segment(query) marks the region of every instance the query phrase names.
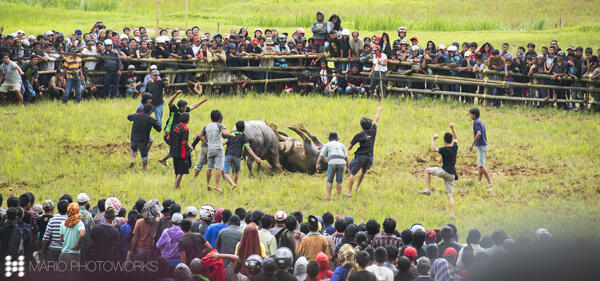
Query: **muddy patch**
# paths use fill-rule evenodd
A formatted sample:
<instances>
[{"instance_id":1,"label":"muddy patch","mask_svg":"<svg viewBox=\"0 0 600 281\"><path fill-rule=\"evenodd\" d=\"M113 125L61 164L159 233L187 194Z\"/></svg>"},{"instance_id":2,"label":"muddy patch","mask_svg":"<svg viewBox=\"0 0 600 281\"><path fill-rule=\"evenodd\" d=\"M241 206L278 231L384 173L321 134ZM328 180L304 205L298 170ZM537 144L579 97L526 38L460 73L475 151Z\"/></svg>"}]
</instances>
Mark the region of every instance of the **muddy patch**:
<instances>
[{"instance_id":1,"label":"muddy patch","mask_svg":"<svg viewBox=\"0 0 600 281\"><path fill-rule=\"evenodd\" d=\"M104 155L123 154L128 154L130 151L130 143L111 143L99 145L93 144L85 145L81 144L69 143L61 143L61 148L66 152L73 152L79 154L99 153Z\"/></svg>"}]
</instances>

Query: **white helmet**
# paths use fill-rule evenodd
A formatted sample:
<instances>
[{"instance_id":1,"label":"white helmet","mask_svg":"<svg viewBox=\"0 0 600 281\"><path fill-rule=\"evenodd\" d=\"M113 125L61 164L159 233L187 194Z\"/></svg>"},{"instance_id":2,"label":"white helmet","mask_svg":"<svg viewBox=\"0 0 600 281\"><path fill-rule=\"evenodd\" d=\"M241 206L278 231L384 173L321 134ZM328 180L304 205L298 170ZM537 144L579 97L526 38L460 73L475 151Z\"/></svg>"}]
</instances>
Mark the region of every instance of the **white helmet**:
<instances>
[{"instance_id":1,"label":"white helmet","mask_svg":"<svg viewBox=\"0 0 600 281\"><path fill-rule=\"evenodd\" d=\"M112 46L113 43L111 39L107 39L104 41L104 45L107 46Z\"/></svg>"},{"instance_id":2,"label":"white helmet","mask_svg":"<svg viewBox=\"0 0 600 281\"><path fill-rule=\"evenodd\" d=\"M105 202L105 209L110 208L108 207L113 207L117 213L120 211L121 207L121 203L119 199L115 197L109 197L111 198L107 198Z\"/></svg>"},{"instance_id":3,"label":"white helmet","mask_svg":"<svg viewBox=\"0 0 600 281\"><path fill-rule=\"evenodd\" d=\"M350 35L350 31L348 29L344 29L341 31L341 35L344 36L344 35L348 36Z\"/></svg>"},{"instance_id":4,"label":"white helmet","mask_svg":"<svg viewBox=\"0 0 600 281\"><path fill-rule=\"evenodd\" d=\"M214 217L214 214L216 210L212 205L205 205L201 206L198 212L200 219L208 221L212 221Z\"/></svg>"},{"instance_id":5,"label":"white helmet","mask_svg":"<svg viewBox=\"0 0 600 281\"><path fill-rule=\"evenodd\" d=\"M450 52L455 52L457 51L457 47L453 45L449 46L447 50Z\"/></svg>"}]
</instances>

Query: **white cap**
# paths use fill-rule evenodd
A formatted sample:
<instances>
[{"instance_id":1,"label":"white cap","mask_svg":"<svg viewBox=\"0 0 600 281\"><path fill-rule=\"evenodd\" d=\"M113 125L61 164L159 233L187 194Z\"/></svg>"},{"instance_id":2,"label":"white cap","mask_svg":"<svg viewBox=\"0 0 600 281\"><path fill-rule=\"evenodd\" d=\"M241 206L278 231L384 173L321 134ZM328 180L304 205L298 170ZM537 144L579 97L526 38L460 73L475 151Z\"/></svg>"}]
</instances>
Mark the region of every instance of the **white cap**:
<instances>
[{"instance_id":1,"label":"white cap","mask_svg":"<svg viewBox=\"0 0 600 281\"><path fill-rule=\"evenodd\" d=\"M25 32L21 30L17 30L16 32L17 34L20 33L25 34Z\"/></svg>"},{"instance_id":2,"label":"white cap","mask_svg":"<svg viewBox=\"0 0 600 281\"><path fill-rule=\"evenodd\" d=\"M49 36L54 35L54 32L52 31L47 31L46 33L45 31L45 36Z\"/></svg>"},{"instance_id":3,"label":"white cap","mask_svg":"<svg viewBox=\"0 0 600 281\"><path fill-rule=\"evenodd\" d=\"M188 206L185 212L186 217L187 216L196 216L198 212L196 208L193 206Z\"/></svg>"},{"instance_id":4,"label":"white cap","mask_svg":"<svg viewBox=\"0 0 600 281\"><path fill-rule=\"evenodd\" d=\"M104 41L104 45L106 46L110 45L111 47L113 43L111 39L107 39Z\"/></svg>"},{"instance_id":5,"label":"white cap","mask_svg":"<svg viewBox=\"0 0 600 281\"><path fill-rule=\"evenodd\" d=\"M119 212L121 207L121 203L119 199L115 197L109 197L111 198L107 198L105 202L105 209L112 207L114 208L116 213L118 213Z\"/></svg>"},{"instance_id":6,"label":"white cap","mask_svg":"<svg viewBox=\"0 0 600 281\"><path fill-rule=\"evenodd\" d=\"M28 40L36 40L36 37L34 35L30 35L26 38L28 38Z\"/></svg>"},{"instance_id":7,"label":"white cap","mask_svg":"<svg viewBox=\"0 0 600 281\"><path fill-rule=\"evenodd\" d=\"M342 36L346 35L347 36L351 35L350 34L350 31L347 29L343 29L341 33Z\"/></svg>"},{"instance_id":8,"label":"white cap","mask_svg":"<svg viewBox=\"0 0 600 281\"><path fill-rule=\"evenodd\" d=\"M135 70L136 69L134 65L132 64L130 64L127 69L130 70Z\"/></svg>"},{"instance_id":9,"label":"white cap","mask_svg":"<svg viewBox=\"0 0 600 281\"><path fill-rule=\"evenodd\" d=\"M469 51L465 51L465 52L463 56L465 58L466 58L470 57L472 53Z\"/></svg>"},{"instance_id":10,"label":"white cap","mask_svg":"<svg viewBox=\"0 0 600 281\"><path fill-rule=\"evenodd\" d=\"M157 70L157 66L155 65L151 65L150 68L150 70Z\"/></svg>"},{"instance_id":11,"label":"white cap","mask_svg":"<svg viewBox=\"0 0 600 281\"><path fill-rule=\"evenodd\" d=\"M81 193L77 195L77 202L80 203L84 203L90 201L90 200L89 196L85 193Z\"/></svg>"},{"instance_id":12,"label":"white cap","mask_svg":"<svg viewBox=\"0 0 600 281\"><path fill-rule=\"evenodd\" d=\"M174 223L178 224L182 222L183 220L183 215L179 213L176 213L172 215L171 220Z\"/></svg>"},{"instance_id":13,"label":"white cap","mask_svg":"<svg viewBox=\"0 0 600 281\"><path fill-rule=\"evenodd\" d=\"M122 34L119 36L119 40L128 39L130 38L125 34Z\"/></svg>"},{"instance_id":14,"label":"white cap","mask_svg":"<svg viewBox=\"0 0 600 281\"><path fill-rule=\"evenodd\" d=\"M456 52L457 51L457 47L453 45L452 45L448 47L448 51Z\"/></svg>"},{"instance_id":15,"label":"white cap","mask_svg":"<svg viewBox=\"0 0 600 281\"><path fill-rule=\"evenodd\" d=\"M445 51L446 48L444 44L440 44L438 47L438 51L440 49L444 49Z\"/></svg>"}]
</instances>

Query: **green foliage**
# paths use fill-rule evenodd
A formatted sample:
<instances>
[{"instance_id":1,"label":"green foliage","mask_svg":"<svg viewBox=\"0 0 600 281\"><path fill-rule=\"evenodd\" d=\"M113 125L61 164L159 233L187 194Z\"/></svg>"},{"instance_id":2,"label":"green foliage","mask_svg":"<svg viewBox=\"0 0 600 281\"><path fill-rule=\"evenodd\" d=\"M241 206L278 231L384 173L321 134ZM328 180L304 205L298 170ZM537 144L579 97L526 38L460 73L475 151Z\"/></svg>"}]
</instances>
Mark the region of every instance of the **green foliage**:
<instances>
[{"instance_id":1,"label":"green foliage","mask_svg":"<svg viewBox=\"0 0 600 281\"><path fill-rule=\"evenodd\" d=\"M30 6L37 6L45 8L54 8L75 9L87 11L110 11L115 10L118 6L120 1L116 0L5 0L6 2L23 4L24 3Z\"/></svg>"},{"instance_id":2,"label":"green foliage","mask_svg":"<svg viewBox=\"0 0 600 281\"><path fill-rule=\"evenodd\" d=\"M138 198L173 198L183 206L209 204L230 209L240 206L274 212L281 209L319 215L328 210L341 215L351 215L360 221L369 218L382 219L389 216L396 218L400 229L419 221L428 227L437 227L449 222L443 181L434 177L431 184L435 191L429 198L415 193L424 187L423 168L441 164L440 156L429 151L430 136L448 131L448 122L454 122L459 140L457 168L460 178L455 184L456 218L452 221L463 231L476 227L486 234L500 227L516 237L534 232L537 227L547 227L558 237L598 237L600 228L599 191L598 158L600 143L597 133L600 129L597 114L563 112L552 109L537 109L522 107L482 108L482 118L486 124L489 143L488 164L494 183L493 189L476 181L476 153L467 150L472 138L472 122L465 114L471 106L440 100L411 100L385 99L382 104L365 99L262 95L250 94L242 98L233 96L209 97L209 102L192 112L189 128L192 137L209 121L209 110L218 109L224 113L224 125L231 129L237 120L265 120L277 124L281 130L295 136L287 127L302 122L308 130L324 141L331 130L337 131L342 143L347 144L360 129L359 121L362 116L373 117L377 106L384 105L375 148L375 161L359 192L352 197L325 202L325 175L275 174L267 169L250 178L244 164L238 189L232 193L225 184L225 195L206 191L204 170L195 181L192 175L185 176L180 190L173 190L173 170L156 162L168 152L160 133L152 132L156 141L151 151L148 171L141 171L139 155L134 169L128 169L130 123L126 118L139 104L139 99L85 101L80 105L69 104L65 106L56 101L43 102L24 107L0 106L0 192L6 195L8 187L13 187L17 195L26 191L34 192L38 202L48 199L55 200L64 193L76 194L85 191L93 200L117 195L129 209ZM199 101L198 97L186 96L189 104Z\"/></svg>"}]
</instances>

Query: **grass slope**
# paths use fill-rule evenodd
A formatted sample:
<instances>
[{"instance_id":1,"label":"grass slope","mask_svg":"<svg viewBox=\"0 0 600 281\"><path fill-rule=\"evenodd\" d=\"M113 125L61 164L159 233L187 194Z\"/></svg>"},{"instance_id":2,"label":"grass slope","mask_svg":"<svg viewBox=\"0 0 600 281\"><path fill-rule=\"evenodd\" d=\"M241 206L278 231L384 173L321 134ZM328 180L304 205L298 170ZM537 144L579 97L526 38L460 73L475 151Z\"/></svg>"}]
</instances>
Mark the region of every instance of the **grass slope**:
<instances>
[{"instance_id":1,"label":"grass slope","mask_svg":"<svg viewBox=\"0 0 600 281\"><path fill-rule=\"evenodd\" d=\"M476 155L467 150L472 139L471 122L465 114L470 106L429 100L417 101L385 100L375 151L375 163L359 193L352 198L329 202L321 200L325 196L324 175L282 174L261 173L250 179L245 166L242 172L239 191L222 195L207 192L203 176L193 183L191 176L185 176L180 190L172 190L173 171L158 164L156 160L168 151L160 134L152 133L157 141L150 154L151 160L148 171L142 172L139 165L127 170L130 123L125 118L138 106L138 100L122 99L101 101L86 101L80 106L71 104L63 106L56 102L44 102L23 108L12 106L0 107L0 189L6 197L8 187L14 187L16 195L29 190L37 195L37 203L49 198L55 200L63 193L87 192L94 201L101 197L118 196L129 209L137 198L173 198L184 206L209 203L220 207L233 208L241 205L251 210L259 208L269 212L302 210L306 213L320 214L327 210L361 219L394 216L402 227L419 222L431 227L447 223L447 203L441 179L434 179L433 186L436 190L431 197L419 196L416 191L423 188L422 168L440 163L440 156L428 151L430 135L446 133L448 122L455 122L460 143L457 167L460 177L455 187L456 217L453 222L464 231L472 227L478 227L487 232L500 227L515 235L530 233L540 226L548 227L556 235L598 236L600 232L599 183L598 159L600 143L597 133L600 129L597 115L563 113L551 109L543 110L505 107L501 109L484 108L482 118L486 123L490 145L488 163L495 185L492 189L475 181ZM284 127L300 122L324 141L330 130L337 130L343 143L348 143L358 129L361 116L372 116L379 104L367 100L346 98L254 96L243 97L214 97L192 114L191 133L195 134L208 122L210 109L221 109L225 117L224 124L230 129L237 120L267 120ZM187 97L188 102L194 102L197 98Z\"/></svg>"}]
</instances>

